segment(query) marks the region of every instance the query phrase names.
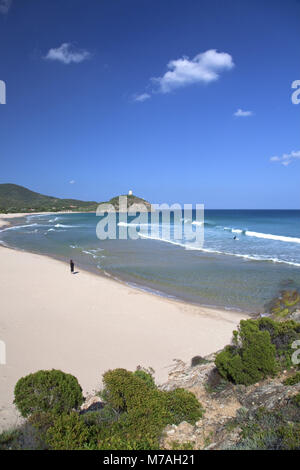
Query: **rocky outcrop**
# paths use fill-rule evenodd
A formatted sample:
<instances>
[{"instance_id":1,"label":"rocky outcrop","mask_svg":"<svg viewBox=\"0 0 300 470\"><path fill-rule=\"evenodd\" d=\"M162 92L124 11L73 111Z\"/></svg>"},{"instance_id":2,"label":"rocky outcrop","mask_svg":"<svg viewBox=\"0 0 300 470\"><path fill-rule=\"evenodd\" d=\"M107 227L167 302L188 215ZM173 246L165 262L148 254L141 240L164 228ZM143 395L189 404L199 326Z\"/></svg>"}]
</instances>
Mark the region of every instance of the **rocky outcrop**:
<instances>
[{"instance_id":1,"label":"rocky outcrop","mask_svg":"<svg viewBox=\"0 0 300 470\"><path fill-rule=\"evenodd\" d=\"M215 354L203 359L203 363L193 367L179 360L175 360L167 382L160 387L163 390L173 390L178 387L187 389L195 394L205 410L204 415L194 426L185 422L175 425L166 426L161 441L161 448L171 449L175 446L184 446L188 443L195 449L203 449L210 450L227 449L235 445L240 440L241 429L235 419L238 412L252 413L259 408L263 407L267 410L275 410L284 406L295 395L300 392L300 383L292 386L285 386L282 382L292 371L288 373L286 371L275 379L268 379L248 387L241 385L234 385L224 381L220 376L213 362Z\"/></svg>"},{"instance_id":2,"label":"rocky outcrop","mask_svg":"<svg viewBox=\"0 0 300 470\"><path fill-rule=\"evenodd\" d=\"M281 407L285 405L290 398L300 392L300 383L292 386L286 386L276 380L277 381L266 381L261 384L256 384L250 387L239 388L239 400L242 406L253 411L258 408L263 407L268 410L273 410L280 406Z\"/></svg>"}]
</instances>

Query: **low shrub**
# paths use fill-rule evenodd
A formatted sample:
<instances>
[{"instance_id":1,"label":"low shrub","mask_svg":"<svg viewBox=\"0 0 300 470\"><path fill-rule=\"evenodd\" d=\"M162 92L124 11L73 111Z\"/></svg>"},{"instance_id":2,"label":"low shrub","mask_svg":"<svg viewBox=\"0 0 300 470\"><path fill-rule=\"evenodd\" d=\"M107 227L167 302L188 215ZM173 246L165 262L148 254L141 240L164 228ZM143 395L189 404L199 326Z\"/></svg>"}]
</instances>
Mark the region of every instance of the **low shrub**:
<instances>
[{"instance_id":1,"label":"low shrub","mask_svg":"<svg viewBox=\"0 0 300 470\"><path fill-rule=\"evenodd\" d=\"M209 363L209 361L204 358L200 356L194 356L191 361L191 367L196 367L196 366Z\"/></svg>"},{"instance_id":2,"label":"low shrub","mask_svg":"<svg viewBox=\"0 0 300 470\"><path fill-rule=\"evenodd\" d=\"M172 423L177 425L183 421L187 421L188 423L193 424L203 416L203 409L201 405L197 399L194 394L184 389L179 388L170 392L166 392L166 405L172 416Z\"/></svg>"},{"instance_id":3,"label":"low shrub","mask_svg":"<svg viewBox=\"0 0 300 470\"><path fill-rule=\"evenodd\" d=\"M7 450L14 447L14 443L15 441L18 437L18 431L16 430L11 430L7 431L3 431L1 434L0 432L0 450Z\"/></svg>"},{"instance_id":4,"label":"low shrub","mask_svg":"<svg viewBox=\"0 0 300 470\"><path fill-rule=\"evenodd\" d=\"M133 373L124 369L114 369L106 372L103 376L104 389L101 395L105 401L111 405L115 409L120 412L126 412L135 407L140 405L140 403L144 402L144 397L148 396L149 388L145 380Z\"/></svg>"},{"instance_id":5,"label":"low shrub","mask_svg":"<svg viewBox=\"0 0 300 470\"><path fill-rule=\"evenodd\" d=\"M278 322L266 317L257 320L258 326L261 331L268 331L270 335L272 344L276 347L276 357L281 368L289 368L292 364L291 358L294 351L291 347L292 343L296 340L300 338L300 325L294 321L290 320L282 322Z\"/></svg>"},{"instance_id":6,"label":"low shrub","mask_svg":"<svg viewBox=\"0 0 300 470\"><path fill-rule=\"evenodd\" d=\"M98 448L108 450L115 449L124 450L159 449L159 439L165 426L169 424L177 424L184 420L193 423L202 417L203 409L195 396L190 392L180 389L169 392L160 391L154 386L146 381L137 374L121 369L106 372L103 377L104 389L102 396L106 399L107 403L121 413L118 421L105 428L101 429Z\"/></svg>"},{"instance_id":7,"label":"low shrub","mask_svg":"<svg viewBox=\"0 0 300 470\"><path fill-rule=\"evenodd\" d=\"M256 382L264 378L269 375L274 375L277 370L277 365L275 355L275 347L271 342L270 332L266 331L261 331L257 321L253 320L241 320L238 331L234 332L234 345L226 346L216 357L215 364L220 374L226 379L236 383L248 385Z\"/></svg>"},{"instance_id":8,"label":"low shrub","mask_svg":"<svg viewBox=\"0 0 300 470\"><path fill-rule=\"evenodd\" d=\"M284 385L291 386L298 384L300 381L300 372L297 372L285 380L283 382Z\"/></svg>"},{"instance_id":9,"label":"low shrub","mask_svg":"<svg viewBox=\"0 0 300 470\"><path fill-rule=\"evenodd\" d=\"M14 403L24 418L36 412L49 412L58 413L69 412L73 409L77 409L82 404L83 400L82 390L76 378L59 370L42 370L22 378L18 381L15 387L15 396Z\"/></svg>"},{"instance_id":10,"label":"low shrub","mask_svg":"<svg viewBox=\"0 0 300 470\"><path fill-rule=\"evenodd\" d=\"M167 392L159 390L155 385L151 375L146 371L130 372L124 369L115 369L105 373L103 377L104 389L101 395L106 398L102 408L96 411L76 412L71 409L78 407L82 400L81 390L76 379L59 371L41 371L21 379L16 386L16 402L25 417L29 415L25 431L30 448L57 450L97 449L102 450L144 450L159 449L163 429L169 424L178 424L182 421L194 423L202 417L203 410L201 405L192 393L181 389ZM26 443L19 432L17 442L14 437L15 447L26 448ZM3 445L7 446L13 436L3 436ZM66 383L66 390L62 387ZM66 392L69 392L67 401Z\"/></svg>"},{"instance_id":11,"label":"low shrub","mask_svg":"<svg viewBox=\"0 0 300 470\"><path fill-rule=\"evenodd\" d=\"M46 441L51 450L77 450L84 449L90 442L89 430L80 417L75 411L69 414L64 414L57 416L52 426L46 431Z\"/></svg>"},{"instance_id":12,"label":"low shrub","mask_svg":"<svg viewBox=\"0 0 300 470\"><path fill-rule=\"evenodd\" d=\"M138 368L134 373L134 375L138 377L144 381L148 387L153 389L156 387L154 379L152 374L150 371L140 368Z\"/></svg>"},{"instance_id":13,"label":"low shrub","mask_svg":"<svg viewBox=\"0 0 300 470\"><path fill-rule=\"evenodd\" d=\"M290 320L283 322L278 322L267 317L256 320L250 319L241 321L238 331L234 331L233 336L233 344L227 346L217 355L215 363L220 373L223 377L236 383L248 385L256 382L268 376L272 376L281 369L292 367L292 353L293 355L292 343L296 340L300 338L300 325L294 321Z\"/></svg>"},{"instance_id":14,"label":"low shrub","mask_svg":"<svg viewBox=\"0 0 300 470\"><path fill-rule=\"evenodd\" d=\"M300 407L300 392L294 396L292 400L293 404L298 407Z\"/></svg>"},{"instance_id":15,"label":"low shrub","mask_svg":"<svg viewBox=\"0 0 300 470\"><path fill-rule=\"evenodd\" d=\"M283 409L279 409L275 411L269 411L263 408L258 409L254 413L250 411L245 414L237 414L237 422L242 431L241 436L237 444L229 449L232 450L300 450L300 435L299 412L295 411L295 406L291 401Z\"/></svg>"}]
</instances>

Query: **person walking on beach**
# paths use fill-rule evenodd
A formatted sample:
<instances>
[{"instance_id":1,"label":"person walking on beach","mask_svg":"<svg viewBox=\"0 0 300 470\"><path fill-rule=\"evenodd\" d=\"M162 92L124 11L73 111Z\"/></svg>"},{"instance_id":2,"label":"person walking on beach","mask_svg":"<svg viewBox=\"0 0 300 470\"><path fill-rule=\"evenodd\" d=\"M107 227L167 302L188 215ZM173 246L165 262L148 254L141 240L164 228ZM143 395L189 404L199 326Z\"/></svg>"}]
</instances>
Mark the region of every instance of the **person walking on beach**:
<instances>
[{"instance_id":1,"label":"person walking on beach","mask_svg":"<svg viewBox=\"0 0 300 470\"><path fill-rule=\"evenodd\" d=\"M70 267L71 273L74 273L74 263L72 259L70 261Z\"/></svg>"}]
</instances>

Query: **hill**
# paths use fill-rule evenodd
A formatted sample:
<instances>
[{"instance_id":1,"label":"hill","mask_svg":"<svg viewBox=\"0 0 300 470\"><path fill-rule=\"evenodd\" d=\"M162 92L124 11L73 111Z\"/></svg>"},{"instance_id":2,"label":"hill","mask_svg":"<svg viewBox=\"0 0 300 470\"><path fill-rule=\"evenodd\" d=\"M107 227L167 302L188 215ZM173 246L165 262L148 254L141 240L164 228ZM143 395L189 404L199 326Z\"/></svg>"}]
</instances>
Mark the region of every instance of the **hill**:
<instances>
[{"instance_id":1,"label":"hill","mask_svg":"<svg viewBox=\"0 0 300 470\"><path fill-rule=\"evenodd\" d=\"M73 199L63 199L45 195L32 191L22 186L14 184L0 184L0 213L29 212L45 212L68 211L95 212L100 202L92 201L85 201ZM135 203L144 203L149 211L151 207L150 203L134 195L127 196L129 206ZM119 210L119 204L118 195L107 202L114 205L115 209Z\"/></svg>"},{"instance_id":2,"label":"hill","mask_svg":"<svg viewBox=\"0 0 300 470\"><path fill-rule=\"evenodd\" d=\"M127 197L127 203L128 207L132 206L134 204L142 204L146 207L148 211L151 211L151 204L147 201L134 195L122 195ZM116 196L109 200L108 203L113 205L114 206L116 211L120 210L119 209L119 196Z\"/></svg>"}]
</instances>

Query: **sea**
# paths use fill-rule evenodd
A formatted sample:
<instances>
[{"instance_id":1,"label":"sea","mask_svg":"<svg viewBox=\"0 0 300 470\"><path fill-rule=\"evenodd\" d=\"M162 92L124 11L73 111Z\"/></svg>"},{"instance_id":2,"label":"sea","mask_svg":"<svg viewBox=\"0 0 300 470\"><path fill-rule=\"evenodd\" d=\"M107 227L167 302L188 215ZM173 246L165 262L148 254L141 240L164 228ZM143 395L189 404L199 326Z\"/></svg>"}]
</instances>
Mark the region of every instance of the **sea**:
<instances>
[{"instance_id":1,"label":"sea","mask_svg":"<svg viewBox=\"0 0 300 470\"><path fill-rule=\"evenodd\" d=\"M283 290L290 289L300 289L300 210L205 210L203 222L198 221L196 211L192 211L188 219L184 213L171 217L167 229L164 217L152 220L150 213L143 216L143 222L133 217L124 222L124 215L116 214L116 237L112 239L98 239L97 234L97 225L105 220L93 213L42 214L38 215L34 214L13 220L14 225L0 230L0 243L9 247L50 256L68 262L73 259L77 270L83 269L124 282L131 286L162 296L202 305L256 313L265 311L267 304ZM190 243L189 237L178 239L178 229L184 227L196 231L197 224L202 226L204 241ZM136 235L134 240L130 234L133 227ZM55 295L55 291L48 294Z\"/></svg>"}]
</instances>

